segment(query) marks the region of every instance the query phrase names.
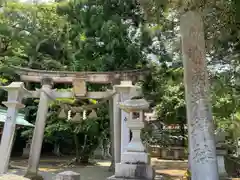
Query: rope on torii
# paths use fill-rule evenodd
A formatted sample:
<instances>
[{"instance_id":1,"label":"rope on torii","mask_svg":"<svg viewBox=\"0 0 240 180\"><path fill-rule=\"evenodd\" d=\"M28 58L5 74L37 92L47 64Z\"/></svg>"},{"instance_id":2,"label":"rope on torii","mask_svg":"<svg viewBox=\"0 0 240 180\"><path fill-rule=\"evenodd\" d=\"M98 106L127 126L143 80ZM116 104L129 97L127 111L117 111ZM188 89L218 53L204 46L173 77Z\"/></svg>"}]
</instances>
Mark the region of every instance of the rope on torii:
<instances>
[{"instance_id":1,"label":"rope on torii","mask_svg":"<svg viewBox=\"0 0 240 180\"><path fill-rule=\"evenodd\" d=\"M65 111L69 111L70 110L75 113L79 112L83 112L85 110L90 110L95 109L99 107L103 104L107 102L109 100L115 95L117 94L116 92L114 93L109 96L105 98L101 101L96 104L87 105L83 105L79 107L75 106L72 106L68 104L64 104L60 105Z\"/></svg>"},{"instance_id":2,"label":"rope on torii","mask_svg":"<svg viewBox=\"0 0 240 180\"><path fill-rule=\"evenodd\" d=\"M116 94L118 93L116 92L115 92L109 96L105 98L101 101L96 104L87 105L83 105L79 107L75 106L72 106L68 104L61 104L60 102L61 112L59 113L59 117L62 118L67 118L69 120L74 121L78 121L83 117L81 117L80 113L83 112L83 116L85 115L83 118L86 118L86 114L86 110L92 110L92 111L89 115L89 117L93 117L91 118L97 117L96 113L97 112L93 110L96 109L109 100ZM76 114L71 120L71 112L76 113ZM66 110L68 113L68 115L65 114Z\"/></svg>"}]
</instances>

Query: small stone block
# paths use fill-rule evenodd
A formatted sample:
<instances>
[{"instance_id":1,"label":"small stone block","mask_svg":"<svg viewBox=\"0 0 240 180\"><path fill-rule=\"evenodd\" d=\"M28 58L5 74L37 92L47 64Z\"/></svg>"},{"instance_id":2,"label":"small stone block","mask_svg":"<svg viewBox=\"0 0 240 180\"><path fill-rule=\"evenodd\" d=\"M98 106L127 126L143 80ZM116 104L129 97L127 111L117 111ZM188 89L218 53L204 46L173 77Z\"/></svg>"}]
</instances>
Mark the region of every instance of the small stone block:
<instances>
[{"instance_id":1,"label":"small stone block","mask_svg":"<svg viewBox=\"0 0 240 180\"><path fill-rule=\"evenodd\" d=\"M72 171L66 171L59 173L58 175L57 173L56 180L80 180L80 174Z\"/></svg>"}]
</instances>

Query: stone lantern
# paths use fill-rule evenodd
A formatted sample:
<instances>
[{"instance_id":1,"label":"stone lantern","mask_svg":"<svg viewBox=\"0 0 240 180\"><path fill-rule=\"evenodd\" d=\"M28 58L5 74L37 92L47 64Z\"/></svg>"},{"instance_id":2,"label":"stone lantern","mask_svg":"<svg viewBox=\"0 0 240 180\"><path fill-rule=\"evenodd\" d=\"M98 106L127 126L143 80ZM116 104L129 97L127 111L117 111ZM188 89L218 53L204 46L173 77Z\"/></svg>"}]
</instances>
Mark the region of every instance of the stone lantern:
<instances>
[{"instance_id":1,"label":"stone lantern","mask_svg":"<svg viewBox=\"0 0 240 180\"><path fill-rule=\"evenodd\" d=\"M127 100L118 104L121 109L129 114L129 119L128 117L127 124L128 128L132 131L132 138L128 145L126 149L121 155L121 163L116 163L115 168L115 175L108 178L109 180L116 179L125 179L125 180L129 179L140 180L140 179L151 180L155 178L155 172L151 166L149 157L143 144L140 137L141 129L144 128L144 110L147 110L149 108L149 104L146 100L142 99L136 99L132 100Z\"/></svg>"}]
</instances>

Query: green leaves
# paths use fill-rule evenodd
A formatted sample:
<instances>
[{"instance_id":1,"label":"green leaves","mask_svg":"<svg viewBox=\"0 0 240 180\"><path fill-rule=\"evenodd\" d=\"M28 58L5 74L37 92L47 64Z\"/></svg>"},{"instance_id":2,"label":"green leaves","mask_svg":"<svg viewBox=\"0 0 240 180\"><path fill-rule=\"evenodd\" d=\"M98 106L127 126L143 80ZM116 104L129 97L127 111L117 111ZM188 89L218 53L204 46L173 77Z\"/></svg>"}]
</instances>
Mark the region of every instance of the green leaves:
<instances>
[{"instance_id":1,"label":"green leaves","mask_svg":"<svg viewBox=\"0 0 240 180\"><path fill-rule=\"evenodd\" d=\"M102 71L126 69L132 69L136 67L136 64L141 64L145 61L145 57L141 55L141 44L137 45L137 44L132 45L131 39L128 35L129 28L139 28L131 23L125 22L123 21L127 20L131 22L132 18L138 25L141 21L141 17L136 19L136 16L141 16L141 14L134 14L140 10L138 6L135 2L129 1L123 2L108 0L109 1L98 0L100 1L92 0L87 1L71 1L67 4L59 6L59 11L63 14L67 16L70 23L69 27L70 27L69 37L74 51L79 53L74 55L74 59L73 69L77 71L84 70L91 70Z\"/></svg>"}]
</instances>

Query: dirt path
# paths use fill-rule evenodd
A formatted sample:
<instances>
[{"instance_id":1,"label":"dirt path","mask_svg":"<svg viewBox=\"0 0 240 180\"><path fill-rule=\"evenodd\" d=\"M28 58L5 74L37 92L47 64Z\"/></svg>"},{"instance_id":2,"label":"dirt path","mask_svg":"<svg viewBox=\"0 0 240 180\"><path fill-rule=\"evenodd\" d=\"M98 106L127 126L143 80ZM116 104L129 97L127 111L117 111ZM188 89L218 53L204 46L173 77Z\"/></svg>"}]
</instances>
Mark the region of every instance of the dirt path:
<instances>
[{"instance_id":1,"label":"dirt path","mask_svg":"<svg viewBox=\"0 0 240 180\"><path fill-rule=\"evenodd\" d=\"M106 161L98 160L96 165L92 166L78 167L65 167L61 166L68 161L64 159L42 159L41 161L39 170L41 175L43 176L45 180L51 180L55 177L57 173L64 171L68 171L68 170L80 173L81 175L81 180L106 180L106 178L112 175L113 175L113 173L108 171L108 167L110 166L110 162ZM170 161L164 160L152 159L152 164L153 166L156 170L156 174L159 175L163 175L168 178L166 179L173 180L180 180L186 171L187 167L187 162L185 161ZM24 175L26 170L27 165L27 161L25 160L15 160L10 163L15 167L19 167L16 169L11 169L10 172L16 174L20 175Z\"/></svg>"},{"instance_id":2,"label":"dirt path","mask_svg":"<svg viewBox=\"0 0 240 180\"><path fill-rule=\"evenodd\" d=\"M39 169L39 173L42 175L45 180L51 180L55 177L57 173L64 171L73 171L81 174L81 180L107 180L105 179L113 174L113 173L108 171L109 165L110 167L110 162L108 161L98 161L96 165L91 166L79 167L64 167L60 166L66 161L62 161L56 160L57 161L47 160L42 160ZM14 169L10 169L9 172L12 173L19 175L24 175L26 171L27 166L25 161L15 161L11 162L12 167L17 167Z\"/></svg>"},{"instance_id":3,"label":"dirt path","mask_svg":"<svg viewBox=\"0 0 240 180\"><path fill-rule=\"evenodd\" d=\"M154 158L153 157L151 162L156 171L157 174L165 175L164 176L168 178L166 179L173 180L179 180L183 177L186 172L188 166L188 162L187 161L183 161L179 160L180 161L172 160L161 160Z\"/></svg>"}]
</instances>

